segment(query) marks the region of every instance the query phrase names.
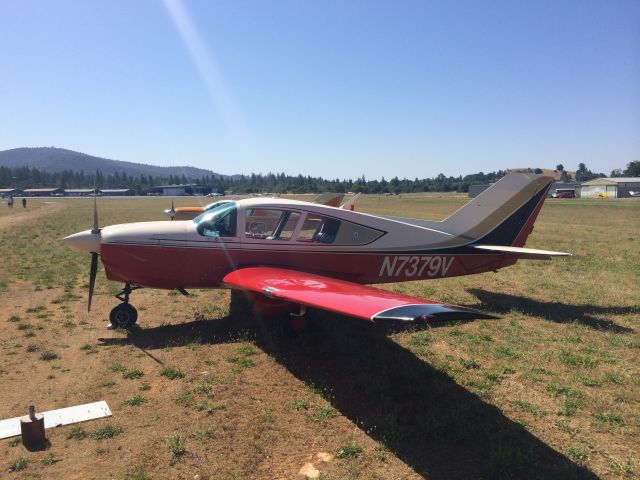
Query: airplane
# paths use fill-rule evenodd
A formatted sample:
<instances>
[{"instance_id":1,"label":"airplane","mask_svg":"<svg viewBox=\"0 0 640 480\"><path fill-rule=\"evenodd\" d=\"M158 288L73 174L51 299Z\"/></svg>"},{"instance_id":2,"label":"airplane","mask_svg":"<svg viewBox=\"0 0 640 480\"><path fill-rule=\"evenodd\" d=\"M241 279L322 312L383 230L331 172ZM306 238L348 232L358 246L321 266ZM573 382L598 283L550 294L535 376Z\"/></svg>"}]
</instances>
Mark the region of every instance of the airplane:
<instances>
[{"instance_id":1,"label":"airplane","mask_svg":"<svg viewBox=\"0 0 640 480\"><path fill-rule=\"evenodd\" d=\"M138 288L169 289L188 294L187 289L225 288L243 291L251 299L256 312L266 315L280 315L293 333L308 327L307 306L375 322L392 321L422 324L438 320L460 320L497 317L480 311L376 288L372 284L435 279L494 271L514 264L520 259L548 259L571 254L524 247L552 183L553 178L523 173L510 173L442 221L434 221L371 214L306 202L274 198L252 198L222 203L190 221L170 222L163 221L132 223L98 227L97 203L94 198L93 228L63 238L69 246L91 253L88 300L90 311L99 257L109 280L124 283L124 288L116 297L122 302L109 313L112 327L130 329L137 323L137 310L129 302L131 292Z\"/></svg>"},{"instance_id":2,"label":"airplane","mask_svg":"<svg viewBox=\"0 0 640 480\"><path fill-rule=\"evenodd\" d=\"M171 220L190 220L201 214L214 208L221 203L230 201L232 200L223 200L209 204L205 206L191 206L175 208L173 200L172 199L171 208L164 210L163 213L171 218ZM311 203L317 203L330 206L339 207L344 197L343 193L325 192L314 199ZM345 204L351 207L359 195L358 193L354 198L349 199ZM343 205L341 208L345 208Z\"/></svg>"},{"instance_id":3,"label":"airplane","mask_svg":"<svg viewBox=\"0 0 640 480\"><path fill-rule=\"evenodd\" d=\"M222 203L232 201L230 200L222 200L217 202L211 203L205 206L191 206L181 207L175 208L173 200L172 199L171 205L171 209L167 209L163 211L164 214L170 217L172 221L175 220L190 220L201 214L206 211L210 210Z\"/></svg>"}]
</instances>

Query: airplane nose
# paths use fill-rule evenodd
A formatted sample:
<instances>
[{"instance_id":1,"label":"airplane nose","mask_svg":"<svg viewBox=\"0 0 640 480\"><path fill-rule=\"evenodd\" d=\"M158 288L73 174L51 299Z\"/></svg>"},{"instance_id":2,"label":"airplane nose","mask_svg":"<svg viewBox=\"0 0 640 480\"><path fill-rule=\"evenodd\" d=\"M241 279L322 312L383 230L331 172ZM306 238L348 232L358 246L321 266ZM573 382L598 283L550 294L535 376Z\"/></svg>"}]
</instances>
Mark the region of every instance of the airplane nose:
<instances>
[{"instance_id":1,"label":"airplane nose","mask_svg":"<svg viewBox=\"0 0 640 480\"><path fill-rule=\"evenodd\" d=\"M73 248L86 251L100 253L101 238L99 233L95 234L90 231L92 230L87 230L82 232L76 233L66 237L63 240L66 244Z\"/></svg>"}]
</instances>

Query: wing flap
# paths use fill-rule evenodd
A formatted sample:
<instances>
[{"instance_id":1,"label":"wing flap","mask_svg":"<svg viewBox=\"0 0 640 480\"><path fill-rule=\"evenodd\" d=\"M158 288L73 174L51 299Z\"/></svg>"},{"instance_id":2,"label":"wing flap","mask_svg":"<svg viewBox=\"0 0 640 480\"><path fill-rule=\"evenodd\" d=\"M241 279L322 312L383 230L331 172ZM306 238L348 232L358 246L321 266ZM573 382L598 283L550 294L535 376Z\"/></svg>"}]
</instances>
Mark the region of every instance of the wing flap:
<instances>
[{"instance_id":1,"label":"wing flap","mask_svg":"<svg viewBox=\"0 0 640 480\"><path fill-rule=\"evenodd\" d=\"M231 272L223 278L223 283L228 287L262 293L266 296L368 320L428 321L430 319L446 319L497 318L479 311L379 289L346 281L299 271L272 267L246 267Z\"/></svg>"},{"instance_id":2,"label":"wing flap","mask_svg":"<svg viewBox=\"0 0 640 480\"><path fill-rule=\"evenodd\" d=\"M551 257L568 256L572 255L569 253L543 250L528 248L509 246L481 245L472 245L473 248L481 250L514 254L519 258L523 259L546 260L553 258Z\"/></svg>"}]
</instances>

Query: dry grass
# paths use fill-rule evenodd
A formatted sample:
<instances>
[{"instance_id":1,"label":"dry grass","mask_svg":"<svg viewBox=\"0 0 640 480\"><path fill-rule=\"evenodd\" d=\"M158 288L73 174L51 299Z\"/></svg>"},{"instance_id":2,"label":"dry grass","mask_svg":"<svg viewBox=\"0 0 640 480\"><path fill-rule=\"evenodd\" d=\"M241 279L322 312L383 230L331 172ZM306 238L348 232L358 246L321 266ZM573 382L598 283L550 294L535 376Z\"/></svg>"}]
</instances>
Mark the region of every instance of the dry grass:
<instances>
[{"instance_id":1,"label":"dry grass","mask_svg":"<svg viewBox=\"0 0 640 480\"><path fill-rule=\"evenodd\" d=\"M637 478L640 389L640 202L564 200L547 201L528 244L533 247L573 252L576 256L551 262L523 262L495 274L392 285L384 287L500 313L501 320L438 325L424 330L391 331L351 319L316 311L313 333L296 339L282 338L269 320L254 317L239 297L231 305L228 291L196 292L189 298L161 291L136 291L131 299L140 311L141 329L131 334L103 330L118 287L108 283L100 272L92 314L86 315L87 255L65 248L60 237L90 227L91 201L60 199L63 210L0 228L0 342L1 419L21 414L32 401L42 410L105 399L113 410L114 418L47 431L52 446L44 452L29 452L11 439L0 441L1 478L194 478L295 478L303 465L311 461L325 478ZM398 197L366 197L357 205L360 210L437 219L445 217L466 201L454 195ZM100 199L101 224L164 218L159 212L170 205L165 199ZM21 211L0 211L0 223ZM319 461L320 452L332 454L333 461ZM32 201L29 209L45 208L43 201ZM188 205L194 199L180 199L175 206Z\"/></svg>"}]
</instances>

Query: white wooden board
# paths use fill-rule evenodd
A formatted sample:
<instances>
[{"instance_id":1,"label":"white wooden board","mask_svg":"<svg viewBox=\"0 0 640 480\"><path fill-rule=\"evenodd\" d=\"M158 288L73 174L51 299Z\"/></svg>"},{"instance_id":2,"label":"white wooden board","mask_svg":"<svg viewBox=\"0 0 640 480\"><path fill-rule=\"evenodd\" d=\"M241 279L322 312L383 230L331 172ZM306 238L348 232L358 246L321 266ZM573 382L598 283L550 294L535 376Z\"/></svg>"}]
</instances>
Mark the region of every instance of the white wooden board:
<instances>
[{"instance_id":1,"label":"white wooden board","mask_svg":"<svg viewBox=\"0 0 640 480\"><path fill-rule=\"evenodd\" d=\"M107 417L112 415L112 414L105 400L86 404L43 412L44 417L45 429L76 423L99 418ZM21 435L20 424L20 417L13 418L0 421L0 439Z\"/></svg>"}]
</instances>

